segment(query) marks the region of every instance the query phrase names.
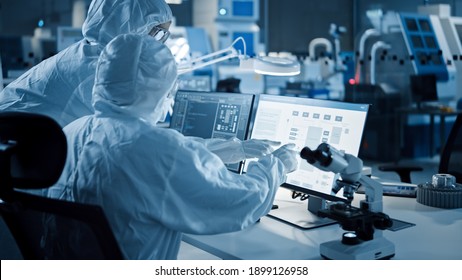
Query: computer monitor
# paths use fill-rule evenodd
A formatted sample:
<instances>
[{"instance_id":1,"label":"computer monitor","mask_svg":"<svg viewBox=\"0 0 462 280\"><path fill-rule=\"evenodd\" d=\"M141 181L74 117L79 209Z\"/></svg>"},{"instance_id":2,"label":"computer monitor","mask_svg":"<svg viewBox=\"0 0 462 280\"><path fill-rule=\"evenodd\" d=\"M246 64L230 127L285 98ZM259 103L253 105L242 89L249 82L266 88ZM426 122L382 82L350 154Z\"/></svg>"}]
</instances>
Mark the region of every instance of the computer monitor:
<instances>
[{"instance_id":1,"label":"computer monitor","mask_svg":"<svg viewBox=\"0 0 462 280\"><path fill-rule=\"evenodd\" d=\"M424 75L411 75L410 78L411 97L413 102L415 102L418 108L421 109L422 107L422 103L436 101L438 101L437 86L436 76L433 74L426 74Z\"/></svg>"},{"instance_id":2,"label":"computer monitor","mask_svg":"<svg viewBox=\"0 0 462 280\"><path fill-rule=\"evenodd\" d=\"M247 137L250 118L253 106L254 94L242 94L232 93L210 92L180 91L176 94L172 117L170 121L170 128L177 130L186 136L192 136L204 138L216 138L229 139L234 137L244 141ZM243 163L227 164L228 169L239 174L242 168Z\"/></svg>"},{"instance_id":3,"label":"computer monitor","mask_svg":"<svg viewBox=\"0 0 462 280\"><path fill-rule=\"evenodd\" d=\"M356 156L358 154L369 105L316 99L278 96L264 94L260 95L251 133L251 139L266 139L279 141L283 144L294 143L298 152L305 147L315 149L323 142L330 144L337 149ZM293 216L291 211L284 212L281 208L270 212L270 216L303 228L311 228L334 223L316 216L317 211L326 201L341 201L346 199L340 194L332 194L332 187L338 176L331 172L324 172L311 165L302 159L298 157L298 167L296 171L289 173L283 187L310 195L308 207L311 212L305 211L298 217Z\"/></svg>"}]
</instances>

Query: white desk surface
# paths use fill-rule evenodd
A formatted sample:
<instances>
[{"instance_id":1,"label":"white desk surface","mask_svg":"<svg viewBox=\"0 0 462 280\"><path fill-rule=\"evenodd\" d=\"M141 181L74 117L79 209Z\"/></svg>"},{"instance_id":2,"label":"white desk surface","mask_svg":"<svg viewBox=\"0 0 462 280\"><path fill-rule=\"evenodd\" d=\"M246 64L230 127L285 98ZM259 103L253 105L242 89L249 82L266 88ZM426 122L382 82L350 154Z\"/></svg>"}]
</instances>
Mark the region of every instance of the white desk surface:
<instances>
[{"instance_id":1,"label":"white desk surface","mask_svg":"<svg viewBox=\"0 0 462 280\"><path fill-rule=\"evenodd\" d=\"M271 260L294 259L298 260L305 259L321 259L319 252L319 245L323 242L340 239L344 230L337 224L314 229L303 230L281 222L269 217L263 217L260 222L240 232L215 235L185 235L183 239L186 242L219 258L225 259ZM395 255L393 259L429 260L438 259L455 259L462 260L462 209L442 209L430 207L417 203L415 198L407 198L384 196L384 213L392 218L416 224L415 226L396 231L385 230L382 235L395 244ZM280 188L275 203L282 209L304 213L307 203L292 199L288 190ZM353 205L357 204L365 196L356 194Z\"/></svg>"}]
</instances>

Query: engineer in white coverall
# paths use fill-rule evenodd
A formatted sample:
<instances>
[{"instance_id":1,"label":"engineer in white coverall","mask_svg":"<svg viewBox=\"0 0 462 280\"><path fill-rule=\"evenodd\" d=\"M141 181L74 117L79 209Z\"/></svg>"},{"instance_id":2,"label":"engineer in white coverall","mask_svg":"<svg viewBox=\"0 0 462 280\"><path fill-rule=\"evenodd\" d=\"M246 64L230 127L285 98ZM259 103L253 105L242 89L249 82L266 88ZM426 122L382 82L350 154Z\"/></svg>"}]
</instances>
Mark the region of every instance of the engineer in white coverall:
<instances>
[{"instance_id":1,"label":"engineer in white coverall","mask_svg":"<svg viewBox=\"0 0 462 280\"><path fill-rule=\"evenodd\" d=\"M271 209L277 188L284 180L287 173L293 171L297 166L296 153L286 145L250 164L246 174L241 175L228 171L221 159L207 149L201 142L195 141L173 130L152 125L157 120L163 118L177 75L176 65L169 49L151 37L132 34L118 36L106 46L97 64L93 98L94 114L80 118L64 128L68 143L68 156L65 168L57 184L50 189L49 196L68 200L100 205L103 209L124 255L127 259L176 259L183 233L200 234L213 234L238 231L256 222Z\"/></svg>"},{"instance_id":2,"label":"engineer in white coverall","mask_svg":"<svg viewBox=\"0 0 462 280\"><path fill-rule=\"evenodd\" d=\"M173 17L170 7L162 0L93 0L90 5L86 19L82 27L83 39L48 59L35 66L10 84L0 93L0 111L23 111L44 114L53 118L63 127L70 122L82 116L93 114L94 111L91 102L92 89L94 82L96 63L103 48L115 37L120 34L149 34L163 43L168 37L168 31ZM279 144L270 141L262 140L253 140L241 141L237 139L232 139L225 141L221 139L207 139L202 142L226 163L234 163L245 159L263 156L273 151L272 146Z\"/></svg>"},{"instance_id":3,"label":"engineer in white coverall","mask_svg":"<svg viewBox=\"0 0 462 280\"><path fill-rule=\"evenodd\" d=\"M7 86L0 95L0 110L6 110L23 111L44 114L53 118L62 126L82 116L92 114L91 95L94 79L96 63L103 48L115 37L120 34L132 33L139 34L149 34L154 27L168 24L172 19L172 12L164 0L93 0L90 4L86 19L82 28L83 39L35 66Z\"/></svg>"}]
</instances>

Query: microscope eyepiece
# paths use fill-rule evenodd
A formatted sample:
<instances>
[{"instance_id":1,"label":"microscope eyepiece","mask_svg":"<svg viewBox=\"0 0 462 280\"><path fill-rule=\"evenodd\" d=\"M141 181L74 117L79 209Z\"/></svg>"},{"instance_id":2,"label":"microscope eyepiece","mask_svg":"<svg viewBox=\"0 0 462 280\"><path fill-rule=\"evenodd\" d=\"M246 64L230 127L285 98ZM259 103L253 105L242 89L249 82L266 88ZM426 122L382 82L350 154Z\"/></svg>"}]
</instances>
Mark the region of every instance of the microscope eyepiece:
<instances>
[{"instance_id":1,"label":"microscope eyepiece","mask_svg":"<svg viewBox=\"0 0 462 280\"><path fill-rule=\"evenodd\" d=\"M322 166L326 166L325 167L330 165L332 161L332 154L330 148L330 147L327 143L323 143L318 146L316 150L312 150L308 147L304 147L300 153L301 158L306 160L308 163L313 164L317 162Z\"/></svg>"},{"instance_id":2,"label":"microscope eyepiece","mask_svg":"<svg viewBox=\"0 0 462 280\"><path fill-rule=\"evenodd\" d=\"M301 150L300 154L301 158L306 160L307 162L311 164L315 163L317 159L316 160L316 155L315 151L311 150L309 147L305 147Z\"/></svg>"}]
</instances>

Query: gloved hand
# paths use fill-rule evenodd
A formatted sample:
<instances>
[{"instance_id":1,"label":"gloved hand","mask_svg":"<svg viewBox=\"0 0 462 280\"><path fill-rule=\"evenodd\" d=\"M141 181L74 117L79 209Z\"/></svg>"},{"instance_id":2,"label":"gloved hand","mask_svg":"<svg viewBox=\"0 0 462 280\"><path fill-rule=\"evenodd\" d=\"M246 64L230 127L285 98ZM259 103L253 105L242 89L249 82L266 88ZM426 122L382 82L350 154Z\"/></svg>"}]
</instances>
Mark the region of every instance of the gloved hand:
<instances>
[{"instance_id":1,"label":"gloved hand","mask_svg":"<svg viewBox=\"0 0 462 280\"><path fill-rule=\"evenodd\" d=\"M251 140L242 141L242 145L246 159L253 158L259 158L272 153L274 151L273 146L279 146L281 143L277 141L266 140L250 139Z\"/></svg>"},{"instance_id":2,"label":"gloved hand","mask_svg":"<svg viewBox=\"0 0 462 280\"><path fill-rule=\"evenodd\" d=\"M233 138L228 140L220 139L208 139L204 140L204 143L208 149L219 157L225 164L231 163L235 163L239 162L248 158L258 158L270 154L273 150L272 146L280 145L280 143L275 141L263 140L259 140L253 139L242 141L236 138Z\"/></svg>"},{"instance_id":3,"label":"gloved hand","mask_svg":"<svg viewBox=\"0 0 462 280\"><path fill-rule=\"evenodd\" d=\"M292 172L296 170L298 164L297 157L298 153L294 150L293 149L295 148L295 144L291 143L282 146L271 154L281 160L285 168L285 172L286 174Z\"/></svg>"}]
</instances>

